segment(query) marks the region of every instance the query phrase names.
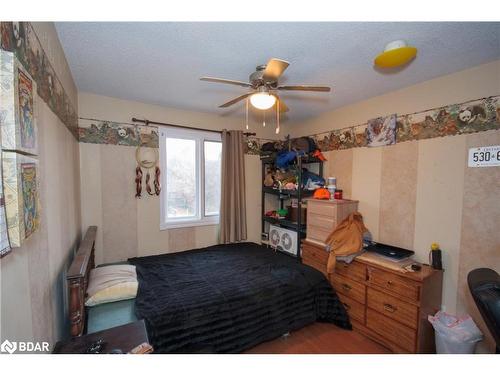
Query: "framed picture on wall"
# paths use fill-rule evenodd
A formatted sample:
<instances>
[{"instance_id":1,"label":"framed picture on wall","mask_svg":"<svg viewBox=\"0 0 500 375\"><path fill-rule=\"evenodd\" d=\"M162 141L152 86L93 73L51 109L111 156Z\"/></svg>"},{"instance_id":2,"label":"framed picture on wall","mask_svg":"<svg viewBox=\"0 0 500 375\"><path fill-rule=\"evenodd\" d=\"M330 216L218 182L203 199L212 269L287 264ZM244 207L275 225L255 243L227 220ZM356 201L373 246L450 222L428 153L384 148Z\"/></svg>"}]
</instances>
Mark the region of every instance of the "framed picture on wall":
<instances>
[{"instance_id":1,"label":"framed picture on wall","mask_svg":"<svg viewBox=\"0 0 500 375\"><path fill-rule=\"evenodd\" d=\"M21 246L24 240L28 238L39 229L40 225L39 181L38 168L38 161L31 157L14 152L6 151L2 151L2 158L4 198L9 238L11 247L17 247Z\"/></svg>"},{"instance_id":2,"label":"framed picture on wall","mask_svg":"<svg viewBox=\"0 0 500 375\"><path fill-rule=\"evenodd\" d=\"M36 82L22 66L11 52L0 50L0 99L2 106L0 114L2 150L17 151L32 155L38 155L38 150L37 128L36 117L36 105L37 91Z\"/></svg>"}]
</instances>

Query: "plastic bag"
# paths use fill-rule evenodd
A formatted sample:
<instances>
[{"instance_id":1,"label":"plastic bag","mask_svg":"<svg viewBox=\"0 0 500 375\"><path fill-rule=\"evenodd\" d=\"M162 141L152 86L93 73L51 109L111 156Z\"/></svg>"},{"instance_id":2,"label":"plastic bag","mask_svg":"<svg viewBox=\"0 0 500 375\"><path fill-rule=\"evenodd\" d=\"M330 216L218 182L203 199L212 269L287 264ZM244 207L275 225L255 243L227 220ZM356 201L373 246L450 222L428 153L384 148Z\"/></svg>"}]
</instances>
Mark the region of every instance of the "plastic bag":
<instances>
[{"instance_id":1,"label":"plastic bag","mask_svg":"<svg viewBox=\"0 0 500 375\"><path fill-rule=\"evenodd\" d=\"M459 317L439 311L435 316L428 316L429 322L433 325L435 332L436 347L437 353L444 354L469 354L474 353L476 344L483 339L482 333L478 328L470 316L467 315Z\"/></svg>"}]
</instances>

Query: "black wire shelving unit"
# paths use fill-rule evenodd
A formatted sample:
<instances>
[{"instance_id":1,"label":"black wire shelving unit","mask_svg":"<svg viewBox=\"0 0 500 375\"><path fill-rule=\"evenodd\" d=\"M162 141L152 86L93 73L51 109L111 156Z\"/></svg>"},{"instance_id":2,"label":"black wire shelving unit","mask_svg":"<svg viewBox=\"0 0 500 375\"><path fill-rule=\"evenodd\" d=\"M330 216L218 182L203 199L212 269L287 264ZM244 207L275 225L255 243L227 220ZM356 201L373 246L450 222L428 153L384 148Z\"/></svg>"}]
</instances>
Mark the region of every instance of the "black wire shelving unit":
<instances>
[{"instance_id":1,"label":"black wire shelving unit","mask_svg":"<svg viewBox=\"0 0 500 375\"><path fill-rule=\"evenodd\" d=\"M295 255L299 260L301 256L301 240L306 237L306 224L302 222L301 214L302 210L302 200L313 195L315 191L305 190L302 186L302 168L306 165L315 163L319 163L319 175L323 177L323 162L317 158L309 156L297 157L292 167L296 169L297 173L298 188L294 190L279 189L270 187L262 186L261 208L262 224L262 233L266 233L266 223L273 224L297 232L297 252ZM279 201L279 208L283 209L285 200L293 199L297 199L297 222L284 219L273 218L265 216L266 209L265 204L265 194L275 195ZM275 155L261 157L262 167L262 179L264 179L267 166L275 166Z\"/></svg>"}]
</instances>

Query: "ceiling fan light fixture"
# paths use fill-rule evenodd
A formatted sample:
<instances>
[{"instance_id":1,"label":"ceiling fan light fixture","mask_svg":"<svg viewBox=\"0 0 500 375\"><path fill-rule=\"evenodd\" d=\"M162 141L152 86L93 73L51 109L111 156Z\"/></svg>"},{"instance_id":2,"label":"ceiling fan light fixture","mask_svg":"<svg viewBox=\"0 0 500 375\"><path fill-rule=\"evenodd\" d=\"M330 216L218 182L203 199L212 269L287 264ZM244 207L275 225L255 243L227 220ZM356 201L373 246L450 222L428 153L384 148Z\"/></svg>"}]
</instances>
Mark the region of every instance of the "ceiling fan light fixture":
<instances>
[{"instance_id":1,"label":"ceiling fan light fixture","mask_svg":"<svg viewBox=\"0 0 500 375\"><path fill-rule=\"evenodd\" d=\"M254 94L250 96L250 101L252 105L253 106L258 109L262 110L266 110L274 106L274 105L276 101L276 97L272 95L268 92L263 91Z\"/></svg>"},{"instance_id":2,"label":"ceiling fan light fixture","mask_svg":"<svg viewBox=\"0 0 500 375\"><path fill-rule=\"evenodd\" d=\"M417 52L417 48L410 46L403 40L397 40L387 44L383 52L376 57L374 61L375 65L381 68L393 68L401 66L406 64L412 60L416 56Z\"/></svg>"}]
</instances>

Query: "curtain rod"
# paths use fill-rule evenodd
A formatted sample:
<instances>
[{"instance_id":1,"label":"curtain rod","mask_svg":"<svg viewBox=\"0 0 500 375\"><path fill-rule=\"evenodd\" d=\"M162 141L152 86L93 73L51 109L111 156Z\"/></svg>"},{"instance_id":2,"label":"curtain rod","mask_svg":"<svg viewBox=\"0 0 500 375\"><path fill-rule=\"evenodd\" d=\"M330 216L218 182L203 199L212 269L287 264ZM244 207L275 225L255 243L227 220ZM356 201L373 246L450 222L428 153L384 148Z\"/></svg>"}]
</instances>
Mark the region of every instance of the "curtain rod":
<instances>
[{"instance_id":1,"label":"curtain rod","mask_svg":"<svg viewBox=\"0 0 500 375\"><path fill-rule=\"evenodd\" d=\"M137 122L144 123L146 127L147 126L155 125L166 126L174 127L193 130L205 131L217 133L221 134L223 132L218 130L206 129L200 128L187 126L174 124L160 122L152 121L145 119L138 119L134 117L130 120L133 122ZM255 136L256 134L257 133L253 133L245 132L246 133L242 133L246 136Z\"/></svg>"}]
</instances>

